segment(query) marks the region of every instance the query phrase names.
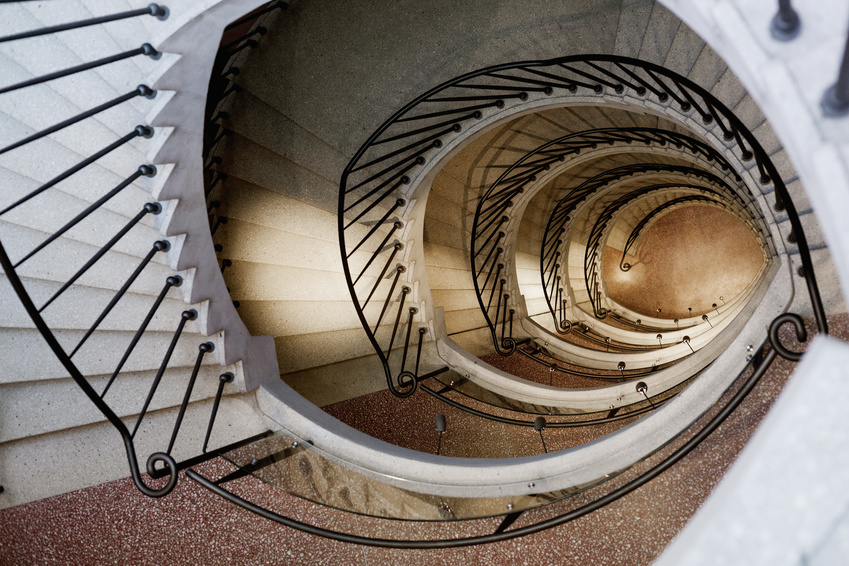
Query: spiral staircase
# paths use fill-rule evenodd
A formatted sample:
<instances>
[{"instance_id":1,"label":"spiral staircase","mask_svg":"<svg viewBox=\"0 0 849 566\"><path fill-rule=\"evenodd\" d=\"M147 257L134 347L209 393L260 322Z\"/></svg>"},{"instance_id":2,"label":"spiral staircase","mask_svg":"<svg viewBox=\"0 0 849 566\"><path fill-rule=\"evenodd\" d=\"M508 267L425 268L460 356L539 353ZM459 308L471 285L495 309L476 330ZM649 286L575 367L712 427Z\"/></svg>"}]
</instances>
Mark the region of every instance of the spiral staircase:
<instances>
[{"instance_id":1,"label":"spiral staircase","mask_svg":"<svg viewBox=\"0 0 849 566\"><path fill-rule=\"evenodd\" d=\"M778 357L798 361L783 324L795 325L797 341L805 341L804 317L821 336L846 308L838 280L847 281L841 209L849 193L845 116L824 116L819 100L837 76L849 12L832 2L801 8L802 34L784 43L770 35L773 3L646 1L452 7L412 2L371 10L314 2L208 1L153 4L81 0L59 4L21 2L0 4L0 55L6 78L0 88L0 240L3 379L0 383L0 507L9 508L128 476L143 494L163 498L187 481L270 521L343 543L402 549L442 549L505 541L522 548L524 537L563 525L636 491L690 454L739 407ZM642 291L656 311L628 304L621 280L643 275L652 231L679 212L709 210L739 227L751 252L745 279L719 294L655 300L647 283ZM799 399L823 386L811 376L841 367L845 347L822 336L788 386ZM661 560L696 563L718 528L702 513ZM839 496L817 522L820 534L839 524ZM274 492L314 502L315 512L283 508ZM783 426L780 412L758 433L752 454ZM258 501L237 486L247 478L273 488ZM722 495L746 485L742 479L708 501L716 516L729 512ZM838 536L805 543L827 558ZM826 473L822 485L843 485Z\"/></svg>"}]
</instances>

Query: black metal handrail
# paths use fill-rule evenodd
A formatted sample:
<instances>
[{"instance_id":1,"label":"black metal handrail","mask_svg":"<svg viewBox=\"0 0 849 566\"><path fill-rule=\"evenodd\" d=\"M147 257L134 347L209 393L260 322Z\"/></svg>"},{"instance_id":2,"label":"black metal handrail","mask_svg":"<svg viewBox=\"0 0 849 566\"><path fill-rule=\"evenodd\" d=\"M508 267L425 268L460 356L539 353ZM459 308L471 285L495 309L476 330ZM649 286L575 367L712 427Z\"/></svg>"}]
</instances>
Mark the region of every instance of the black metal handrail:
<instances>
[{"instance_id":1,"label":"black metal handrail","mask_svg":"<svg viewBox=\"0 0 849 566\"><path fill-rule=\"evenodd\" d=\"M149 202L104 242L94 245L95 251L71 276L60 282L59 288L40 306L36 305L19 271L23 266L38 262L45 250L63 239L70 230L82 225L92 226L98 222L98 212L111 200L142 177L153 177L158 172L152 164L142 164L124 179L51 232L32 249L10 248L8 242L0 242L0 265L24 308L53 354L85 394L122 437L132 478L138 489L148 496L161 497L170 492L176 484L179 470L220 453L220 449L208 453L207 449L226 382L232 381L232 377L221 382L216 393L203 444L198 456L177 463L172 455L204 357L215 349L213 342L204 341L200 344L166 449L148 456L146 470L152 478L169 477L160 488L150 488L143 478L136 452L135 439L176 349L188 322L197 318L197 311L190 309L183 312L131 431L105 399L171 289L178 287L184 282L179 275L170 275L122 354L101 392L96 391L84 373L72 358L82 350L109 314L113 312L134 283L158 255L170 250L170 242L164 239L155 241L130 274L119 286L103 309L99 312L78 341L64 346L44 317L44 311L65 297L65 293L115 247L148 215L159 215L164 208L157 202ZM0 210L0 216L26 208L37 215L38 198L134 139L153 137L153 127L140 124L127 134L87 157L11 203L5 203ZM32 143L73 125L96 117L102 112L120 106L137 97L154 98L157 93L145 84L133 90L0 148L0 154L27 151ZM1 88L3 94L100 68L139 55L159 59L159 52L147 42L138 48L77 65ZM166 19L169 12L165 6L153 4L145 8L43 28L0 38L1 43L61 32L143 15Z\"/></svg>"},{"instance_id":2,"label":"black metal handrail","mask_svg":"<svg viewBox=\"0 0 849 566\"><path fill-rule=\"evenodd\" d=\"M460 547L504 541L543 531L567 523L599 509L625 496L646 484L680 461L719 427L753 390L777 356L796 361L802 355L785 347L779 340L778 331L783 324L790 323L794 325L799 342L807 341L807 334L802 320L797 314L785 313L774 319L769 328L765 354L750 357L745 368L728 392L740 381L748 368L753 367L753 372L743 383L726 405L686 442L649 469L623 485L592 501L565 513L511 530L506 529L512 521L499 527L489 534L431 540L393 539L368 537L323 528L287 517L253 503L226 489L219 483L208 478L193 470L185 472L189 478L229 501L260 516L288 527L319 536L343 542L378 547L406 549L427 549ZM765 350L763 344L757 352Z\"/></svg>"},{"instance_id":3,"label":"black metal handrail","mask_svg":"<svg viewBox=\"0 0 849 566\"><path fill-rule=\"evenodd\" d=\"M578 428L608 424L643 415L660 407L668 401L670 397L660 400L656 400L651 404L626 413L618 413L600 418L580 420L561 421L546 419L545 428ZM421 389L431 396L446 404L472 415L488 420L514 426L535 427L536 421L509 418L479 410L449 398L444 395L443 391L437 391L422 384ZM650 398L653 399L662 395L662 393Z\"/></svg>"},{"instance_id":4,"label":"black metal handrail","mask_svg":"<svg viewBox=\"0 0 849 566\"><path fill-rule=\"evenodd\" d=\"M573 361L569 361L557 358L552 352L544 350L532 341L523 348L517 349L517 353L522 354L537 363L549 368L552 374L558 372L571 376L599 380L620 382L648 376L674 364L677 360L660 364L654 364L650 367L645 369L629 369L626 374L625 367L625 362L618 362L616 369L605 370L597 368L586 368ZM539 353L555 360L553 363L538 357ZM581 371L584 369L593 371ZM606 371L611 373L599 373ZM588 337L585 332L584 337Z\"/></svg>"},{"instance_id":5,"label":"black metal handrail","mask_svg":"<svg viewBox=\"0 0 849 566\"><path fill-rule=\"evenodd\" d=\"M509 271L509 258L502 256L504 249L502 240L506 237L505 226L515 199L524 192L527 186L536 182L537 176L565 161L568 156L601 146L630 146L636 143L648 146L674 146L706 161L716 163L720 168L730 172L733 168L718 151L703 142L677 132L655 128L605 128L572 133L546 143L528 152L509 166L487 189L478 200L472 226L470 253L472 277L479 306L489 328L496 353L510 356L515 350L516 345L511 332L505 333L505 321L499 321L498 317L501 301L496 302L494 319L491 315L493 295L505 279L498 276ZM550 283L557 284L556 291L550 293L545 278L543 283L549 308L555 317L555 325L559 333L569 330L571 323L565 318L566 302L556 272ZM706 178L727 187L722 178L700 170L691 169L691 174ZM655 164L654 168L664 171L676 171L684 168ZM507 304L510 295L499 291L499 296ZM501 323L501 340L497 336L497 326ZM493 271L497 267L496 277L492 278ZM555 270L559 269L559 263L555 261ZM491 280L491 286L487 297L487 288ZM516 308L510 308L512 316Z\"/></svg>"},{"instance_id":6,"label":"black metal handrail","mask_svg":"<svg viewBox=\"0 0 849 566\"><path fill-rule=\"evenodd\" d=\"M407 376L403 384L394 377L387 358L385 337L377 338L376 314L366 314L363 296L372 296L383 281L382 274L372 287L356 286L378 255L387 258L382 273L387 274L403 244L400 240L390 241L394 231L404 226L402 218L407 202L406 189L413 177L446 142L456 139L463 129L481 121L485 114L502 110L506 105L521 106L533 97L568 96L573 93L615 96L626 93L662 104L676 105L680 111L699 117L704 124L714 124L728 144L727 150L743 161L754 161L762 185L773 183L777 209L786 208L795 234L801 237L800 256L819 329L827 333L827 326L803 230L786 188L775 167L754 136L724 104L696 83L661 66L636 59L609 55L579 55L548 60L521 62L492 66L459 76L429 90L399 109L371 135L354 155L342 173L337 213L341 257L346 280L358 317L384 368L388 386L394 394L410 395L416 386L415 376ZM488 263L487 277L493 282L482 312L486 313L493 308L504 329L512 325L515 309L509 308L509 293L503 292L507 281L502 274L505 266L497 257L499 248L496 234ZM352 253L381 230L386 230L383 241L373 251L364 268L356 274L351 265ZM486 221L500 222L497 206L509 202L511 193L506 191L487 211ZM496 351L516 349L511 335L503 329L501 345L491 323ZM363 226L372 227L366 237L357 236ZM395 270L400 271L405 265L395 263ZM386 294L386 302L399 299ZM520 183L525 179L518 176L513 182ZM402 394L397 385L407 389Z\"/></svg>"},{"instance_id":7,"label":"black metal handrail","mask_svg":"<svg viewBox=\"0 0 849 566\"><path fill-rule=\"evenodd\" d=\"M646 163L644 164L623 166L603 172L583 182L569 191L566 196L557 202L550 215L543 233L540 256L540 274L543 291L550 311L555 320L555 329L560 334L568 334L573 324L565 318L565 288L561 283L562 277L566 272L560 260L563 255L562 247L566 242L567 223L571 220L571 214L582 202L609 185L628 179L638 179L642 176L652 177L658 174L672 174L680 176L687 182L699 181L699 185L691 185L696 190L710 191L717 198L724 194L731 198L735 198L744 206L745 200L728 185L722 178L703 170L687 166ZM587 258L585 258L585 280L595 316L602 318L608 314L597 309L599 296L593 294L595 282L592 277L598 277L598 273L587 273ZM656 185L661 188L674 188L682 185L676 184Z\"/></svg>"}]
</instances>

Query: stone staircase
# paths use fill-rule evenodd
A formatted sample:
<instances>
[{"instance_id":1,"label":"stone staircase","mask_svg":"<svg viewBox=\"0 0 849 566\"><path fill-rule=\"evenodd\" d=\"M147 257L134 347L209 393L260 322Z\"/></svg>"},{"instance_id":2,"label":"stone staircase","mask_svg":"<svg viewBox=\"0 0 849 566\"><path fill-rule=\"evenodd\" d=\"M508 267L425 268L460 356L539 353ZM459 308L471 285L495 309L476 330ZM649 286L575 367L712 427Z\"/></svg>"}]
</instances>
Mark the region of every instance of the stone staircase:
<instances>
[{"instance_id":1,"label":"stone staircase","mask_svg":"<svg viewBox=\"0 0 849 566\"><path fill-rule=\"evenodd\" d=\"M409 29L403 7L387 11L380 20L354 10L329 11L308 2L295 2L258 46L239 56L238 90L223 106L228 135L212 150L220 180L214 194L223 223L210 236L201 181L203 99L219 36L198 30L220 29L260 3L170 3L171 18L163 23L150 16L93 26L91 34L73 31L32 39L27 51L0 47L0 62L15 82L150 41L163 56L159 60L137 57L81 75L78 82L59 80L0 98L3 146L134 88L144 76L157 97L140 98L0 157L2 202L11 202L140 125L153 126L153 139L134 139L47 193L35 212L11 212L0 217L0 236L14 263L62 224L147 162L156 167L155 176L138 175L122 193L93 212L88 225L72 228L19 273L37 304L55 292L84 261L148 202L159 202L163 212L146 217L44 315L61 345L72 347L156 241L168 241L121 301L121 311L106 317L74 360L99 392L168 277L181 276L182 284L168 290L113 390L116 414L130 422L160 367L161 353L186 308L198 311L174 352L137 441L140 453L150 454L167 435L186 388L181 382L194 366L199 342L211 341L216 349L203 362L174 455L188 458L203 436L221 373L237 376L220 403L213 445L219 446L281 425L340 459L413 478L414 491L434 490L425 476L457 470L455 493L477 484L479 494L507 482L466 462L455 466L371 441L316 413L299 394L320 407L385 390L380 362L352 304L338 242L339 175L361 144L395 109L444 80L491 64L576 53L613 53L663 65L708 89L754 132L783 177L802 217L818 276L834 279L828 248L787 153L753 99L713 49L661 4L624 0L616 11L550 4L551 17L541 24L519 6L505 6L498 19L485 20L471 8L419 7L427 29ZM734 150L738 141L720 141L721 133L691 112L605 93L577 98L578 107L550 109L536 99L487 117L489 129L466 145L451 141L434 156L438 165L393 196L405 200L393 209L381 202L372 214L386 219L360 249L342 248L355 272L399 244L391 266L402 265L397 291L409 286L409 295L378 296L365 310L370 320L385 310L375 334L406 333L407 320L391 325L398 307L416 307L409 323L423 330L422 374L446 363L460 373L474 367L486 377L491 369L444 348L448 337L476 357L493 352L472 287L468 248L474 208L482 191L507 167L536 146L568 133L608 127L651 127L704 136L717 148ZM8 506L126 475L117 435L60 366L3 277L0 354L10 370L0 386L6 416L0 429L0 474L6 489L0 504ZM754 287L747 292L767 305L747 330L740 321L755 310L740 302L740 319L726 319L738 339L708 343L719 331L705 330L700 368L733 343L736 348L763 334L762 325L791 304L805 313L801 280L785 214L765 221L779 257L786 244L793 275L781 280L782 290ZM540 237L547 205L561 186L516 208L505 256L512 257L511 295L524 295L522 316L545 318L544 297L526 289L538 284ZM584 466L602 451L594 448L540 460L502 463L505 476L518 485L531 473L547 490L588 479ZM106 13L110 3L89 0L51 10L39 5L2 6L0 21L11 22L1 35ZM645 158L639 153L599 152L598 159L571 162L570 185ZM580 403L583 393L553 392L535 386L522 391L493 388L525 402ZM770 186L757 183L760 172L750 160L744 181L759 202L773 202ZM370 289L382 279L383 258L364 270L358 288ZM652 152L652 159L670 164L694 161L673 147ZM837 285L823 286L830 313L844 310ZM363 239L376 224L352 222L351 234ZM642 446L595 474L608 473L647 446ZM390 39L394 29L410 30L402 44ZM648 199L640 203L642 214L665 201ZM96 445L98 468L85 467ZM600 396L582 408L608 407ZM58 477L59 468L86 470ZM570 307L579 309L583 301L573 293ZM583 351L588 363L605 357ZM393 360L399 360L401 347L395 341ZM623 446L627 432L610 445Z\"/></svg>"}]
</instances>

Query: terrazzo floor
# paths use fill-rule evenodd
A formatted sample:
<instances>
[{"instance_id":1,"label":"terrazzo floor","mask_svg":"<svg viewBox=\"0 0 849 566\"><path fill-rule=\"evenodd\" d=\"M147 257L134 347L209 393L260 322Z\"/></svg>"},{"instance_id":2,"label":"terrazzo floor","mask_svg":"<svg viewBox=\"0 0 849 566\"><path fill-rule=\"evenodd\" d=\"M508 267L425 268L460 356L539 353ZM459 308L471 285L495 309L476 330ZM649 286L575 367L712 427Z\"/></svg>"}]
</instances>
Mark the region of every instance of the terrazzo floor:
<instances>
[{"instance_id":1,"label":"terrazzo floor","mask_svg":"<svg viewBox=\"0 0 849 566\"><path fill-rule=\"evenodd\" d=\"M0 564L269 564L316 565L320 564L389 565L519 564L528 565L562 564L634 566L650 564L702 503L736 457L784 385L794 365L779 359L742 405L714 434L668 471L636 491L591 514L564 525L515 540L474 547L420 551L392 550L343 544L288 529L233 506L183 476L172 494L162 499L150 499L137 492L128 478L0 511ZM471 532L491 532L500 523L498 519L445 523L410 523L363 517L322 507L282 493L253 478L246 477L227 484L236 493L291 517L350 532L385 537L463 536ZM589 493L522 514L513 528L560 513L593 495ZM234 470L232 466L220 458L195 468L213 479ZM831 335L846 339L849 334L846 315L830 318ZM414 436L423 448L432 449L435 437L431 429ZM378 410L374 407L361 406L361 412ZM673 450L684 438L663 450ZM625 473L614 484L628 480ZM532 439L516 444L531 446ZM390 428L375 417L371 421Z\"/></svg>"},{"instance_id":2,"label":"terrazzo floor","mask_svg":"<svg viewBox=\"0 0 849 566\"><path fill-rule=\"evenodd\" d=\"M636 255L627 258L633 267L628 271L620 271L619 266L621 252L608 248L604 256L603 279L612 300L639 313L671 319L713 313L712 304L722 305L721 296L727 302L739 294L752 280L764 261L761 247L748 227L730 212L708 206L689 206L674 210L662 216L646 233Z\"/></svg>"}]
</instances>

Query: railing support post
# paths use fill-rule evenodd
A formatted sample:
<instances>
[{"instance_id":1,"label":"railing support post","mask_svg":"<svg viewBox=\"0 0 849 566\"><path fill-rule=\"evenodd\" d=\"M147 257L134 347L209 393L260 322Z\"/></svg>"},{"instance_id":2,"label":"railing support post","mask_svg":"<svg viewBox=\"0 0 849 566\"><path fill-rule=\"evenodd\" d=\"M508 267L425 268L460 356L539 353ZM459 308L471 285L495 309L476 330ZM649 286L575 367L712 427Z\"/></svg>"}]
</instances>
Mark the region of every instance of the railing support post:
<instances>
[{"instance_id":1,"label":"railing support post","mask_svg":"<svg viewBox=\"0 0 849 566\"><path fill-rule=\"evenodd\" d=\"M849 114L849 39L848 37L836 83L827 90L824 95L822 101L822 107L826 116L832 118L841 117Z\"/></svg>"},{"instance_id":2,"label":"railing support post","mask_svg":"<svg viewBox=\"0 0 849 566\"><path fill-rule=\"evenodd\" d=\"M792 8L790 0L778 0L778 11L771 21L770 30L774 39L781 41L789 41L795 38L799 33L801 29L800 19L797 12Z\"/></svg>"}]
</instances>

